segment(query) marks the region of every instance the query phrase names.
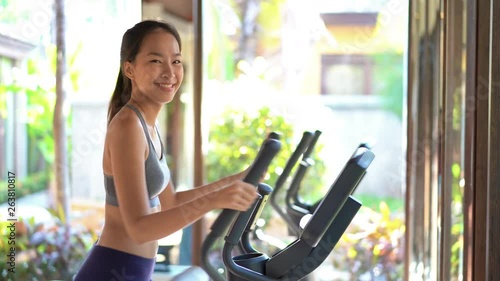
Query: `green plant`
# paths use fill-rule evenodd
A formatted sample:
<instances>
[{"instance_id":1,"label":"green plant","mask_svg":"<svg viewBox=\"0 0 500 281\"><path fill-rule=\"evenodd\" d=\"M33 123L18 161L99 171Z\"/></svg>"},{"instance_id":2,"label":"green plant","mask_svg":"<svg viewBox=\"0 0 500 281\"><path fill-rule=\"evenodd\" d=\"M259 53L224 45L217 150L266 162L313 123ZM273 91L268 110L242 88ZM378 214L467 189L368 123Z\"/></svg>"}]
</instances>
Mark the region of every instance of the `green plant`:
<instances>
[{"instance_id":1,"label":"green plant","mask_svg":"<svg viewBox=\"0 0 500 281\"><path fill-rule=\"evenodd\" d=\"M355 198L362 202L363 206L367 207L373 210L378 209L381 203L384 202L386 203L392 214L403 214L405 210L404 202L403 198L386 197L382 197L369 194L359 194L355 193Z\"/></svg>"},{"instance_id":2,"label":"green plant","mask_svg":"<svg viewBox=\"0 0 500 281\"><path fill-rule=\"evenodd\" d=\"M280 133L282 146L280 151L270 165L265 182L273 186L276 182L290 156L295 148L293 142L294 131L292 125L282 116L273 114L270 108L264 107L257 112L252 113L230 109L218 116L210 129L209 136L209 151L206 157L207 180L211 182L228 175L242 171L252 163L260 146L267 135L272 132ZM309 170L302 184L307 185L307 193L303 194L304 199L310 201L319 197L323 184L322 176L325 170L324 162L318 156L321 150L321 145L317 145L312 157L316 164ZM264 208L263 218L267 220L272 212L271 208Z\"/></svg>"},{"instance_id":3,"label":"green plant","mask_svg":"<svg viewBox=\"0 0 500 281\"><path fill-rule=\"evenodd\" d=\"M363 206L355 218L333 252L333 260L334 266L340 270L348 272L352 281L359 280L377 280L381 277L388 281L403 280L403 267L404 263L403 246L403 242L405 229L403 218L393 215L385 202L381 202L379 207L380 211L378 212Z\"/></svg>"},{"instance_id":4,"label":"green plant","mask_svg":"<svg viewBox=\"0 0 500 281\"><path fill-rule=\"evenodd\" d=\"M52 222L36 223L33 217L29 218L21 218L15 225L15 240L10 240L4 239L0 240L0 252L5 253L11 253L11 246L15 246L15 272L9 271L10 265L4 262L0 263L0 279L8 281L21 280L35 280L39 281L48 280L70 280L80 266L93 243L97 237L93 231L77 226L69 226L53 215ZM1 222L0 232L3 238L10 235L9 223L5 222ZM15 245L7 243L9 241L15 241Z\"/></svg>"},{"instance_id":5,"label":"green plant","mask_svg":"<svg viewBox=\"0 0 500 281\"><path fill-rule=\"evenodd\" d=\"M47 46L47 60L45 65L41 64L39 59L32 59L27 61L28 80L40 81L31 85L22 81L16 82L20 90L26 92L28 99L28 132L31 142L35 144L48 165L53 164L54 158L53 121L53 110L56 102L55 87L51 82L56 71L56 59L57 51L55 45ZM68 67L72 91L78 91L78 82L80 74L79 70L73 67L82 48L82 44L80 43L73 54L69 58ZM67 120L67 128L71 128L71 112L69 112ZM48 71L51 76L42 75ZM68 146L68 151L72 148ZM68 144L72 143L68 140Z\"/></svg>"},{"instance_id":6,"label":"green plant","mask_svg":"<svg viewBox=\"0 0 500 281\"><path fill-rule=\"evenodd\" d=\"M460 180L462 176L461 168L459 163L453 163L451 169L453 178L452 187L452 204L451 208L452 224L450 236L451 248L451 255L450 266L451 276L453 276L454 280L458 280L457 277L461 275L461 266L464 243L463 236L464 229L463 196L463 186L460 185Z\"/></svg>"},{"instance_id":7,"label":"green plant","mask_svg":"<svg viewBox=\"0 0 500 281\"><path fill-rule=\"evenodd\" d=\"M40 56L27 59L24 68L27 74L23 77L16 77L11 84L0 84L0 118L12 118L8 116L7 105L7 93L17 94L24 93L27 98L27 105L25 115L19 117L27 119L27 124L26 128L28 135L28 173L36 173L42 171L48 171L53 164L54 160L53 117L53 110L56 98L55 93L55 87L53 81L55 70L55 61L57 53L54 45L46 46L46 53L44 57ZM69 74L71 81L72 90L77 92L80 72L77 68L72 67L76 62L76 60L82 48L82 44L79 44L76 50L69 58ZM67 127L71 129L71 115L69 111L67 122ZM69 130L68 139L71 133ZM67 144L72 144L69 140ZM67 150L71 150L70 146Z\"/></svg>"}]
</instances>

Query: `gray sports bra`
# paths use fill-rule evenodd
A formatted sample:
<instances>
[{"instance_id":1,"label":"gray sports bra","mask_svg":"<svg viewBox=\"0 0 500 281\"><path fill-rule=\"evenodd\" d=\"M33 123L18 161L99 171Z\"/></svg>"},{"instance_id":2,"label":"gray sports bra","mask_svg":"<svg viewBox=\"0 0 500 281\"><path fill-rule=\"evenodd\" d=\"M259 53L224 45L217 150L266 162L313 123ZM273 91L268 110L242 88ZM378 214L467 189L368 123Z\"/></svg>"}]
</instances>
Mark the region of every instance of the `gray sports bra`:
<instances>
[{"instance_id":1,"label":"gray sports bra","mask_svg":"<svg viewBox=\"0 0 500 281\"><path fill-rule=\"evenodd\" d=\"M157 129L156 130L161 146L161 159L158 159L153 143L148 132L146 123L141 114L134 106L127 104L126 106L134 110L139 118L144 130L148 142L149 148L148 156L145 161L145 170L146 184L150 203L150 207L154 207L158 206L160 202L158 196L166 187L170 179L170 172L168 167L166 161L163 149L163 145ZM106 203L114 206L118 206L118 202L113 177L109 175L104 174L104 183L106 194Z\"/></svg>"}]
</instances>

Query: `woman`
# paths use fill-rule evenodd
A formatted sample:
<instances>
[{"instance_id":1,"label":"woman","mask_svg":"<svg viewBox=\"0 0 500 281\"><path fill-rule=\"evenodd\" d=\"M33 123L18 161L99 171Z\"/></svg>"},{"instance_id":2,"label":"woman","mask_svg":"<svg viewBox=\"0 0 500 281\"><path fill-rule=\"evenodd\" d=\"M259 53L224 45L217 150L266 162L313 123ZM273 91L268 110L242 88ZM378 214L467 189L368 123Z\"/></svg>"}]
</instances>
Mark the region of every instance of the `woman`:
<instances>
[{"instance_id":1,"label":"woman","mask_svg":"<svg viewBox=\"0 0 500 281\"><path fill-rule=\"evenodd\" d=\"M74 280L149 280L153 271L158 245L157 240L175 232L191 224L213 209L225 208L241 211L247 210L257 197L255 187L242 181L243 172L188 191L174 192L165 158L163 146L156 125L156 119L162 107L173 99L183 79L183 69L181 51L181 42L178 32L172 25L157 21L143 21L126 31L122 39L120 69L117 84L110 102L108 112L108 127L106 135L103 159L103 168L106 192L105 221L100 238L93 247Z\"/></svg>"}]
</instances>

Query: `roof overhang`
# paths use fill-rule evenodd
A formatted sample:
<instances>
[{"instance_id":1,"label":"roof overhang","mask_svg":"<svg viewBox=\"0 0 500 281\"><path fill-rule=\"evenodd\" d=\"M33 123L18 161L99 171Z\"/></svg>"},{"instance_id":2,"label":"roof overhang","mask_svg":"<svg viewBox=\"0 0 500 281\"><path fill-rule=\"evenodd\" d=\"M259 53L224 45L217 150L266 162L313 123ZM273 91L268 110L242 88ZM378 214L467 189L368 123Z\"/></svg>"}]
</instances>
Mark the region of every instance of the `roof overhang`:
<instances>
[{"instance_id":1,"label":"roof overhang","mask_svg":"<svg viewBox=\"0 0 500 281\"><path fill-rule=\"evenodd\" d=\"M27 56L29 52L36 48L36 45L14 38L4 34L0 34L0 56L7 57L13 59L21 59Z\"/></svg>"}]
</instances>

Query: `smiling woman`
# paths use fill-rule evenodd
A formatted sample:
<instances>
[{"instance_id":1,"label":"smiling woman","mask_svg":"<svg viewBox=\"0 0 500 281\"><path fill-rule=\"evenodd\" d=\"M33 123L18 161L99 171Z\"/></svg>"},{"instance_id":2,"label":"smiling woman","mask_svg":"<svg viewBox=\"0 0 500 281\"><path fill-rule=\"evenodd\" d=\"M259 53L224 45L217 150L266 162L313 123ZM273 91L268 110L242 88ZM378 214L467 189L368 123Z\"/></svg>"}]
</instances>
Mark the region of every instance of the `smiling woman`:
<instances>
[{"instance_id":1,"label":"smiling woman","mask_svg":"<svg viewBox=\"0 0 500 281\"><path fill-rule=\"evenodd\" d=\"M176 192L171 181L170 172L166 162L165 152L158 128L156 119L161 109L173 99L182 82L184 73L181 61L181 40L176 28L168 23L148 20L140 22L123 35L120 57L120 69L115 90L110 102L108 112L108 125L105 139L103 161L104 185L106 193L105 220L101 235L91 250L88 257L75 277L74 281L89 280L150 280L153 270L158 249L158 240L171 234L191 224L213 209L231 209L241 211L247 210L255 200L257 196L254 186L242 181L247 171L238 173L188 191Z\"/></svg>"},{"instance_id":2,"label":"smiling woman","mask_svg":"<svg viewBox=\"0 0 500 281\"><path fill-rule=\"evenodd\" d=\"M162 25L155 21L143 21L141 25L136 25L136 30L131 29L124 34L122 44L120 55L121 59L120 64L121 65L115 90L111 99L108 111L108 124L120 109L131 99L141 99L141 103L147 97L145 93L151 90L152 86L159 88L161 83L171 82L175 80L175 88L171 87L172 96L166 102L170 101L182 82L183 76L183 68L180 60L181 56L181 39L175 27L166 23L161 23ZM136 93L134 98L131 97L133 87Z\"/></svg>"}]
</instances>

